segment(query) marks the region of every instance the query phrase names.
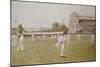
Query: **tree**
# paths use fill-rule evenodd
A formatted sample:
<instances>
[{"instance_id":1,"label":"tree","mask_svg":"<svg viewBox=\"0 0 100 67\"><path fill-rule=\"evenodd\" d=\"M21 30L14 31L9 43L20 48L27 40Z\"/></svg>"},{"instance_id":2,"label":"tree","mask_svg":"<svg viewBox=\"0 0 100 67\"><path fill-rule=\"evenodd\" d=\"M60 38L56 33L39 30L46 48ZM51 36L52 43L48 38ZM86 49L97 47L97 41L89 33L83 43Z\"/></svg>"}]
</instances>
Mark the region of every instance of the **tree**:
<instances>
[{"instance_id":1,"label":"tree","mask_svg":"<svg viewBox=\"0 0 100 67\"><path fill-rule=\"evenodd\" d=\"M68 31L68 29L66 25L65 24L61 24L60 26L60 30L63 31L65 32L63 33L67 33Z\"/></svg>"},{"instance_id":2,"label":"tree","mask_svg":"<svg viewBox=\"0 0 100 67\"><path fill-rule=\"evenodd\" d=\"M54 31L59 31L59 26L60 26L58 22L54 22L52 25L51 31L56 32Z\"/></svg>"},{"instance_id":3,"label":"tree","mask_svg":"<svg viewBox=\"0 0 100 67\"><path fill-rule=\"evenodd\" d=\"M24 29L21 23L18 27L17 32L21 34L23 33Z\"/></svg>"},{"instance_id":4,"label":"tree","mask_svg":"<svg viewBox=\"0 0 100 67\"><path fill-rule=\"evenodd\" d=\"M67 33L68 29L65 24L59 24L58 22L54 22L52 25L51 31L56 32L61 32L64 31L62 32Z\"/></svg>"}]
</instances>

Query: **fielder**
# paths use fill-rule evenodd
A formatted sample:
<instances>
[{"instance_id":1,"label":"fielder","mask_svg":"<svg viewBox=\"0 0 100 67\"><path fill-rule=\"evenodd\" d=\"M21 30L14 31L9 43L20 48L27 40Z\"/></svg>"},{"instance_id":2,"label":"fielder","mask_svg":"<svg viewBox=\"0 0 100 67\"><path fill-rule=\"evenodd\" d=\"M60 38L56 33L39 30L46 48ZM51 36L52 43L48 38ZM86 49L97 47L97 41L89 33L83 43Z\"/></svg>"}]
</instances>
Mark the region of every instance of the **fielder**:
<instances>
[{"instance_id":1,"label":"fielder","mask_svg":"<svg viewBox=\"0 0 100 67\"><path fill-rule=\"evenodd\" d=\"M77 34L77 39L80 40L80 34Z\"/></svg>"},{"instance_id":2,"label":"fielder","mask_svg":"<svg viewBox=\"0 0 100 67\"><path fill-rule=\"evenodd\" d=\"M60 57L61 55L63 58L64 54L64 44L65 40L66 40L64 35L60 35L58 38L58 43L57 41L56 47L61 49Z\"/></svg>"},{"instance_id":3,"label":"fielder","mask_svg":"<svg viewBox=\"0 0 100 67\"><path fill-rule=\"evenodd\" d=\"M93 34L91 34L91 42L94 43L95 39L95 35Z\"/></svg>"},{"instance_id":4,"label":"fielder","mask_svg":"<svg viewBox=\"0 0 100 67\"><path fill-rule=\"evenodd\" d=\"M32 39L34 42L35 38L34 33L32 33Z\"/></svg>"},{"instance_id":5,"label":"fielder","mask_svg":"<svg viewBox=\"0 0 100 67\"><path fill-rule=\"evenodd\" d=\"M44 35L43 34L42 40L46 40L46 36Z\"/></svg>"}]
</instances>

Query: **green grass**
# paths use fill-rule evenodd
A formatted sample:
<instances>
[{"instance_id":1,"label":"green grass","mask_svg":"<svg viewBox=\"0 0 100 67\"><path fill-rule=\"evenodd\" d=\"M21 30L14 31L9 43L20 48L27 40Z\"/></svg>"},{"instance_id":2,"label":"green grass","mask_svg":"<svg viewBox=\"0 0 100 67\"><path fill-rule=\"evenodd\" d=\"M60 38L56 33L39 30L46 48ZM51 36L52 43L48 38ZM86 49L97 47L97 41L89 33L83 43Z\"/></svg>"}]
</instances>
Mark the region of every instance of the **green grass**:
<instances>
[{"instance_id":1,"label":"green grass","mask_svg":"<svg viewBox=\"0 0 100 67\"><path fill-rule=\"evenodd\" d=\"M38 39L34 41L30 40L32 39L26 38L24 40L23 45L25 50L23 52L19 52L15 49L17 49L17 45L16 47L12 47L11 50L12 50L11 53L11 64L14 65L20 65L35 64L41 64L54 63L58 63L69 62L73 62L88 61L95 61L96 59L96 47L95 43L91 43L90 39L89 37L85 38L82 38L78 40L74 38L71 38L71 40L70 44L67 44L67 40L65 43L65 47L64 52L65 58L60 57L60 49L58 48L56 48L55 43L56 45L57 41L56 39L49 39L51 38L44 40L38 40Z\"/></svg>"}]
</instances>

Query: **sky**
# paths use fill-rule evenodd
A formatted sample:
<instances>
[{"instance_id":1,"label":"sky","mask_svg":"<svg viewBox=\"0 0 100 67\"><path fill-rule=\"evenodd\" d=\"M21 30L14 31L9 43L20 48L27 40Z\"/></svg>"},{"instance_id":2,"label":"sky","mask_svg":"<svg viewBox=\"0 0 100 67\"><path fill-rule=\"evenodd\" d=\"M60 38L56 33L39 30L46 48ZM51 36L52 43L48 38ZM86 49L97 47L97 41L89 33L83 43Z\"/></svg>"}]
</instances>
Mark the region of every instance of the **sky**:
<instances>
[{"instance_id":1,"label":"sky","mask_svg":"<svg viewBox=\"0 0 100 67\"><path fill-rule=\"evenodd\" d=\"M52 25L52 23L57 22L66 24L68 27L69 20L69 16L75 11L81 16L91 16L95 17L95 7L93 6L77 5L60 4L46 3L29 2L28 2L12 1L11 6L11 19L12 27L15 27L19 25L20 24L24 25L23 26L23 27L34 28L50 28Z\"/></svg>"}]
</instances>

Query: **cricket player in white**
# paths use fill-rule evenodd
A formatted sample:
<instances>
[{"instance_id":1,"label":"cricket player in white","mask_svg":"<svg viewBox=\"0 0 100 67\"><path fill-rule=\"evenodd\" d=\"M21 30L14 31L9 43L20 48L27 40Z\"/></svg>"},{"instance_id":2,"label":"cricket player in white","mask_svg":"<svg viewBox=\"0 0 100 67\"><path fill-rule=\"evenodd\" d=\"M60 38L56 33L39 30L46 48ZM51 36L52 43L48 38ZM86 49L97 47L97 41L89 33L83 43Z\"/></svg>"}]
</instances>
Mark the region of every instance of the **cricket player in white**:
<instances>
[{"instance_id":1,"label":"cricket player in white","mask_svg":"<svg viewBox=\"0 0 100 67\"><path fill-rule=\"evenodd\" d=\"M95 35L93 34L91 34L91 42L94 43L95 39Z\"/></svg>"},{"instance_id":2,"label":"cricket player in white","mask_svg":"<svg viewBox=\"0 0 100 67\"><path fill-rule=\"evenodd\" d=\"M43 34L42 40L46 40L46 36L44 35Z\"/></svg>"},{"instance_id":3,"label":"cricket player in white","mask_svg":"<svg viewBox=\"0 0 100 67\"><path fill-rule=\"evenodd\" d=\"M77 34L77 39L80 40L80 34Z\"/></svg>"},{"instance_id":4,"label":"cricket player in white","mask_svg":"<svg viewBox=\"0 0 100 67\"><path fill-rule=\"evenodd\" d=\"M57 41L56 47L61 48L61 51L60 56L62 56L63 58L64 54L64 44L65 40L66 40L64 35L60 35L58 38L58 43Z\"/></svg>"},{"instance_id":5,"label":"cricket player in white","mask_svg":"<svg viewBox=\"0 0 100 67\"><path fill-rule=\"evenodd\" d=\"M34 41L35 40L34 35L34 33L32 33L32 40Z\"/></svg>"},{"instance_id":6,"label":"cricket player in white","mask_svg":"<svg viewBox=\"0 0 100 67\"><path fill-rule=\"evenodd\" d=\"M19 50L24 51L23 44L22 43L24 38L23 33L20 35L19 42L19 44L17 50L17 51L21 51Z\"/></svg>"}]
</instances>

